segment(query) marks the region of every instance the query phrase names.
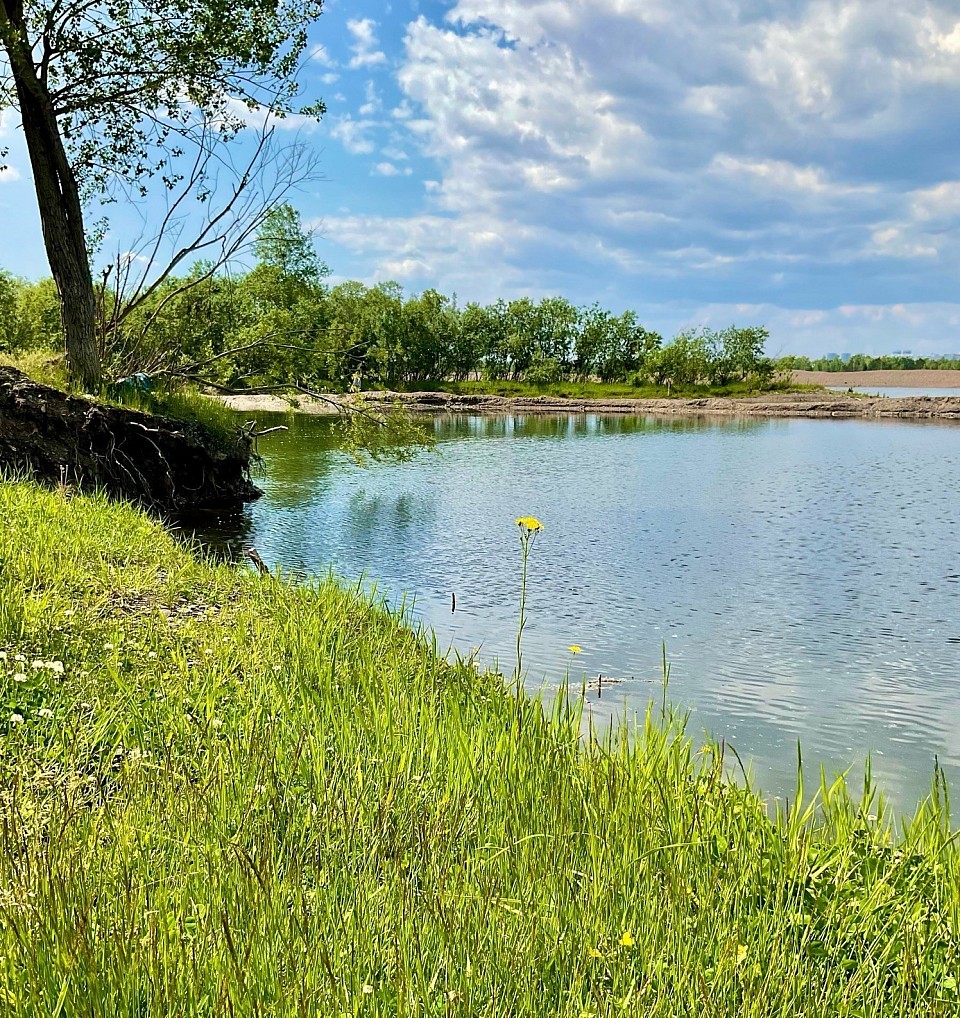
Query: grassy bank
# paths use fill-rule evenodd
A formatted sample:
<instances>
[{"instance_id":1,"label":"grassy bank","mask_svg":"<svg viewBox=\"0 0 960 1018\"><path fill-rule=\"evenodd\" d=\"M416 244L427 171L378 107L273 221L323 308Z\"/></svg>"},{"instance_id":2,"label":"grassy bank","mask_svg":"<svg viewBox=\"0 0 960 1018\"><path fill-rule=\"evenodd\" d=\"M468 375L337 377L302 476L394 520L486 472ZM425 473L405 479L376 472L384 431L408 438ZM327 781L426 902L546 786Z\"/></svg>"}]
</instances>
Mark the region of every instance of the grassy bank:
<instances>
[{"instance_id":1,"label":"grassy bank","mask_svg":"<svg viewBox=\"0 0 960 1018\"><path fill-rule=\"evenodd\" d=\"M0 485L0 930L0 999L4 1015L295 1015L955 1015L958 1010L960 863L941 801L935 797L895 836L836 787L826 793L818 811L769 817L758 797L723 781L717 755L690 744L676 722L584 742L572 708L546 716L537 703L505 693L499 679L439 658L430 644L365 599L330 584L299 588L243 570L202 564L145 518L123 507L9 483Z\"/></svg>"}]
</instances>

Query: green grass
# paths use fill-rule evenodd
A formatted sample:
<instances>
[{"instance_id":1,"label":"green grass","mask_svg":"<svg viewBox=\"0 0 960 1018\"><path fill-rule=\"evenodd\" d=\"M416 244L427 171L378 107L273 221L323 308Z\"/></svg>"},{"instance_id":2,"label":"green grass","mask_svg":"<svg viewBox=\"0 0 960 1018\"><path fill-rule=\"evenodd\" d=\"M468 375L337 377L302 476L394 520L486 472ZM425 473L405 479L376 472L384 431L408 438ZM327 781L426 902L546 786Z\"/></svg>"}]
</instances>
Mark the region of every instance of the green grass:
<instances>
[{"instance_id":1,"label":"green grass","mask_svg":"<svg viewBox=\"0 0 960 1018\"><path fill-rule=\"evenodd\" d=\"M117 406L122 406L188 423L200 424L222 438L234 438L237 427L236 415L220 401L189 389L180 388L169 391L160 390L147 392L136 391L118 392L101 397L102 402ZM0 366L12 366L22 371L33 380L68 392L73 391L69 382L64 355L45 351L26 351L14 355L0 354Z\"/></svg>"},{"instance_id":2,"label":"green grass","mask_svg":"<svg viewBox=\"0 0 960 1018\"><path fill-rule=\"evenodd\" d=\"M483 380L463 382L417 382L410 389L420 391L444 391L462 395L537 396L583 399L601 399L620 398L624 399L681 398L716 396L747 396L776 391L793 391L796 387L787 382L771 382L768 386L761 388L746 382L737 382L722 386L692 385L670 388L651 384L637 385L627 382L562 382L540 385L521 381L503 380Z\"/></svg>"},{"instance_id":3,"label":"green grass","mask_svg":"<svg viewBox=\"0 0 960 1018\"><path fill-rule=\"evenodd\" d=\"M22 351L15 354L0 353L0 366L13 367L23 372L34 381L68 391L69 385L65 358L62 353L56 353L50 350L36 350L32 351Z\"/></svg>"},{"instance_id":4,"label":"green grass","mask_svg":"<svg viewBox=\"0 0 960 1018\"><path fill-rule=\"evenodd\" d=\"M440 1015L670 1015L956 1015L958 1011L960 864L940 790L896 834L873 816L876 800L852 801L842 784L822 789L817 806L771 815L756 794L725 781L718 748L703 753L684 735L682 721L653 712L642 728L583 739L579 712L566 701L549 711L464 662L444 662L427 639L378 606L329 582L304 587L199 560L146 518L122 506L6 482L0 485L0 834L0 1002L8 1016Z\"/></svg>"}]
</instances>

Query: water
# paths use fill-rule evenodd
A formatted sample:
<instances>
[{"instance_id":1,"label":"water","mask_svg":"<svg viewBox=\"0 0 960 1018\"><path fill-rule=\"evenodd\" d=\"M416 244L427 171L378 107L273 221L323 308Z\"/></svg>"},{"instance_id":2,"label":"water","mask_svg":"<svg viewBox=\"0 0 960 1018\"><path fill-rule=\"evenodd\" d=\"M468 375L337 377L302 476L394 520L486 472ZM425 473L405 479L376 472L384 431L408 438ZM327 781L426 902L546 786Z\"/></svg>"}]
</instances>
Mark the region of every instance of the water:
<instances>
[{"instance_id":1,"label":"water","mask_svg":"<svg viewBox=\"0 0 960 1018\"><path fill-rule=\"evenodd\" d=\"M851 766L858 780L867 754L873 753L873 771L898 807L909 811L929 786L935 755L960 789L960 429L948 423L850 420L751 420L559 416L436 419L439 451L403 464L359 468L335 448L327 419L287 418L292 430L262 439L265 496L236 530L221 535L229 544L254 543L268 564L373 581L392 604L415 597L415 615L436 631L438 641L513 671L520 570L517 515L537 515L545 528L531 550L524 662L530 686L605 676L618 681L587 691L588 707L599 720L615 712L642 712L651 697L660 699L662 645L671 665L670 698L691 711L690 732L698 739L707 732L734 745L767 794L792 794L798 739L812 780L820 763L831 772Z\"/></svg>"},{"instance_id":2,"label":"water","mask_svg":"<svg viewBox=\"0 0 960 1018\"><path fill-rule=\"evenodd\" d=\"M877 396L883 396L895 398L917 396L938 397L951 397L960 396L960 388L908 387L876 386L855 386L852 391ZM846 392L850 391L848 386L827 386L831 391Z\"/></svg>"}]
</instances>

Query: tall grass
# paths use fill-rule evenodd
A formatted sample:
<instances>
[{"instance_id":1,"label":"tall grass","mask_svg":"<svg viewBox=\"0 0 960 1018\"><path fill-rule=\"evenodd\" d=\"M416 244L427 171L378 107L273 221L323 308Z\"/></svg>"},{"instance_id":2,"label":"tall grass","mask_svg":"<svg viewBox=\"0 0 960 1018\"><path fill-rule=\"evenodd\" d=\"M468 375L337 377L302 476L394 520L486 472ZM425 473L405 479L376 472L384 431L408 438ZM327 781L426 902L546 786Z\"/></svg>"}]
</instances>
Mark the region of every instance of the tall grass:
<instances>
[{"instance_id":1,"label":"tall grass","mask_svg":"<svg viewBox=\"0 0 960 1018\"><path fill-rule=\"evenodd\" d=\"M321 1015L956 1015L960 870L941 781L910 822L891 830L870 791L860 800L839 783L772 814L755 793L725 781L721 748L695 749L678 719L658 706L643 725L584 738L574 699L560 699L551 712L466 663L442 661L430 640L375 604L326 582L308 588L201 561L129 508L10 483L0 485L0 871L0 998L4 1015Z\"/></svg>"}]
</instances>

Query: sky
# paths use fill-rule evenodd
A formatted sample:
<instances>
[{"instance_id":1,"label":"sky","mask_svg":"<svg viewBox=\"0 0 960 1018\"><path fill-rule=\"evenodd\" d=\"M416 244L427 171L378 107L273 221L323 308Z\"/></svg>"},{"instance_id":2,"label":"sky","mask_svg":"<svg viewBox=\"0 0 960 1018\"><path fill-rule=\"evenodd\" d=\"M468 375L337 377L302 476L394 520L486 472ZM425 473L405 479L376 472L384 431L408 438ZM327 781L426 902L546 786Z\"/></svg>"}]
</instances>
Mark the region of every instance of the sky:
<instances>
[{"instance_id":1,"label":"sky","mask_svg":"<svg viewBox=\"0 0 960 1018\"><path fill-rule=\"evenodd\" d=\"M956 0L397 0L390 3L328 0L301 75L305 101L323 98L328 110L319 125L292 118L283 128L315 151L323 177L292 197L337 280L398 281L411 293L432 287L465 301L561 295L576 303L635 310L644 325L668 337L684 327L765 324L771 332L768 353L891 352L938 355L960 353L960 6ZM0 174L0 266L32 278L47 272L30 178L15 116L0 118L0 145L9 145L8 169ZM133 213L113 205L107 245L123 251Z\"/></svg>"}]
</instances>

